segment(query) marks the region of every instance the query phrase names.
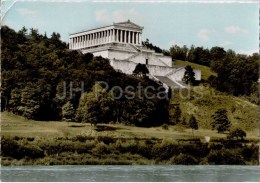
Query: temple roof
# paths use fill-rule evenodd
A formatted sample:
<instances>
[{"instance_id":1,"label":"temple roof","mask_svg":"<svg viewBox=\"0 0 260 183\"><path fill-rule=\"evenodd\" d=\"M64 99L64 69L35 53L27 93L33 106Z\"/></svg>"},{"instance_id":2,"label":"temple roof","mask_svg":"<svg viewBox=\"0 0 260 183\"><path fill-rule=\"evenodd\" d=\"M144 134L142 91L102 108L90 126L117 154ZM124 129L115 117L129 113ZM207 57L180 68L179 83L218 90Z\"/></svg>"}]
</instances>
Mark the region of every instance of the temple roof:
<instances>
[{"instance_id":1,"label":"temple roof","mask_svg":"<svg viewBox=\"0 0 260 183\"><path fill-rule=\"evenodd\" d=\"M116 23L113 23L113 25L118 26L126 27L129 28L142 29L145 27L142 27L134 23L129 20L128 21Z\"/></svg>"},{"instance_id":2,"label":"temple roof","mask_svg":"<svg viewBox=\"0 0 260 183\"><path fill-rule=\"evenodd\" d=\"M142 27L134 23L129 20L127 21L122 22L114 23L111 25L99 27L91 29L81 31L69 34L72 35L77 34L85 32L92 31L104 28L113 26L117 27L121 27L124 28L122 27L133 29L139 29L140 31L143 30L144 27Z\"/></svg>"}]
</instances>

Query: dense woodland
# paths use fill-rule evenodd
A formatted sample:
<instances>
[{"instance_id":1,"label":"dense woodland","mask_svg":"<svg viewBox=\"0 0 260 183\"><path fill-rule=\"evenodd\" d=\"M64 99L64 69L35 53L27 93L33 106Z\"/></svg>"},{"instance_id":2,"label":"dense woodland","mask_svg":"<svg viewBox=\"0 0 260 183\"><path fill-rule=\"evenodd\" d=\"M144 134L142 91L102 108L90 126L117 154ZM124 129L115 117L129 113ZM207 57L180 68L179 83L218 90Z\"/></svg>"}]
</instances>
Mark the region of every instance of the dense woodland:
<instances>
[{"instance_id":1,"label":"dense woodland","mask_svg":"<svg viewBox=\"0 0 260 183\"><path fill-rule=\"evenodd\" d=\"M108 60L101 57L95 57L91 54L83 54L77 51L72 51L68 49L68 45L60 40L60 33L53 33L49 39L46 35L40 35L36 29L32 29L28 30L24 28L17 32L4 25L1 30L2 44L2 70L1 107L2 111L6 110L31 119L40 120L59 120L63 119L74 120L80 122L90 122L95 124L101 122L106 123L111 121L140 126L155 126L164 124L169 122L168 111L169 100L156 98L152 99L140 98L137 96L131 100L126 100L123 96L118 100L114 100L110 92L103 89L101 85L95 85L95 81L106 81L110 88L116 85L124 88L129 85L134 86L135 90L140 82L143 87L148 86L153 86L158 89L159 84L145 77L139 77L131 76L115 71L110 65ZM208 66L217 73L217 76L211 76L206 82L220 91L236 96L243 95L248 97L252 102L259 103L258 85L257 81L259 77L259 54L253 54L252 56L240 55L231 50L226 51L220 47L215 47L208 49L201 47L172 46L168 52L157 47L147 41L142 43L149 48L162 53L172 56L173 60L184 60L199 64ZM70 96L70 81L72 84L73 88L80 88L83 80L85 94L81 95L81 91L74 92L72 98ZM66 97L62 97L64 89L64 82L66 82ZM98 98L95 97L94 88L99 88ZM159 91L150 91L155 95Z\"/></svg>"},{"instance_id":2,"label":"dense woodland","mask_svg":"<svg viewBox=\"0 0 260 183\"><path fill-rule=\"evenodd\" d=\"M94 86L96 81L103 81L107 82L110 88L116 85L124 88L129 85L133 86L137 90L138 82L144 87L148 86L161 87L157 83L144 77L140 78L123 74L114 70L110 65L108 60L101 57L95 57L91 54L84 55L77 51L72 51L68 49L68 45L60 40L60 35L54 32L49 39L46 35L39 34L37 30L33 29L28 30L24 28L17 32L5 26L1 28L2 42L2 104L2 110L7 110L19 115L32 119L41 120L60 120L64 118L81 122L89 122L93 123L114 121L141 126L147 126L158 125L168 122L168 100L155 98L149 100L145 98L140 99L138 96L131 100L127 100L123 97L119 100L113 100L110 93L100 88L98 98L96 98L92 87L102 87L100 86ZM81 87L83 81L85 94L81 96L81 91L73 91L72 99L70 96L70 82L72 82L72 88L76 89ZM66 82L66 97L62 97L64 90L64 82Z\"/></svg>"}]
</instances>

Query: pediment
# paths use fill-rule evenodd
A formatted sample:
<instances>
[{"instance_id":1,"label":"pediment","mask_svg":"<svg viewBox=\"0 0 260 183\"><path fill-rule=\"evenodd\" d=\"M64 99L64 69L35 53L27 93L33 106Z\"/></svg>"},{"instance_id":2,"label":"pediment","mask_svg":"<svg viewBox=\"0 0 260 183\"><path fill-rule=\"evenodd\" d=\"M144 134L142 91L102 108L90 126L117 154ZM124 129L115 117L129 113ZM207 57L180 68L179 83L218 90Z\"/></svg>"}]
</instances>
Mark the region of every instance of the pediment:
<instances>
[{"instance_id":1,"label":"pediment","mask_svg":"<svg viewBox=\"0 0 260 183\"><path fill-rule=\"evenodd\" d=\"M141 30L144 28L134 23L129 20L125 22L115 23L113 24L116 26L124 27L128 28L141 29Z\"/></svg>"}]
</instances>

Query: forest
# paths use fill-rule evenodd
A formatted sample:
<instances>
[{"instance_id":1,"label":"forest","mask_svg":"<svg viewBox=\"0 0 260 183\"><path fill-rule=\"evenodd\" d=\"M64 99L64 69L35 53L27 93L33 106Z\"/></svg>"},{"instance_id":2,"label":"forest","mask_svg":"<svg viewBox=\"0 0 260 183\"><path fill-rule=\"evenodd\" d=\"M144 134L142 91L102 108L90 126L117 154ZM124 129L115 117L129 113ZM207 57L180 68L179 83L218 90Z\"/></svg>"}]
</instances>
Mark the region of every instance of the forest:
<instances>
[{"instance_id":1,"label":"forest","mask_svg":"<svg viewBox=\"0 0 260 183\"><path fill-rule=\"evenodd\" d=\"M10 111L15 114L23 116L30 119L39 120L60 120L65 119L80 122L103 123L107 123L111 121L138 126L158 126L169 123L169 101L167 98L161 99L156 98L150 99L135 96L132 100L126 100L125 96L115 101L108 90L103 90L101 85L94 84L97 80L107 82L110 88L116 85L124 88L130 85L135 87L133 93L137 92L138 84L141 83L143 87L147 86L160 87L160 84L145 77L137 77L121 73L114 70L110 65L107 59L100 57L94 57L89 53L85 55L77 51L72 51L68 49L68 45L60 40L60 34L55 32L48 38L45 33L44 35L39 34L37 29L33 29L27 30L25 27L17 32L7 26L3 26L1 30L2 40L2 65L1 111ZM200 81L208 84L219 91L236 96L244 96L250 101L256 104L259 104L258 80L259 76L259 54L256 53L250 56L238 54L231 50L225 50L220 47L207 48L191 46L190 48L173 45L168 51L163 50L149 42L148 38L143 45L158 52L162 52L172 56L173 62L176 60L182 60L202 65L209 66L212 71L216 72L216 76L211 76L206 80ZM101 87L99 91L99 98L94 97L96 87ZM75 89L81 87L83 82L85 94ZM75 90L72 96L69 94L71 85ZM66 93L65 97L61 97L64 91L64 85ZM154 94L165 91L150 91Z\"/></svg>"},{"instance_id":2,"label":"forest","mask_svg":"<svg viewBox=\"0 0 260 183\"><path fill-rule=\"evenodd\" d=\"M108 83L110 88L116 85L124 88L129 85L133 86L136 91L131 92L137 92L139 82L143 87L150 86L158 88L159 84L145 77L140 78L123 74L114 70L110 65L108 60L101 57L95 57L91 54L87 54L83 55L81 52L68 50L68 45L60 40L60 35L54 32L49 39L46 35L39 34L37 30L33 29L28 30L25 28L17 32L4 25L1 30L2 40L2 90L1 107L2 111L10 111L15 114L23 116L29 119L40 120L57 120L66 119L81 122L90 122L95 124L99 122L106 123L111 121L115 121L140 126L154 126L163 124L168 122L168 100L155 98L151 99L141 98L137 96L131 100L127 100L123 97L117 100L113 100L110 93L101 89L97 99L93 90L96 81L102 81ZM81 83L84 83L84 95L75 89L81 87ZM70 96L70 83L75 91ZM64 90L64 82L68 84ZM62 97L64 91L68 94ZM159 92L150 90L153 93Z\"/></svg>"}]
</instances>

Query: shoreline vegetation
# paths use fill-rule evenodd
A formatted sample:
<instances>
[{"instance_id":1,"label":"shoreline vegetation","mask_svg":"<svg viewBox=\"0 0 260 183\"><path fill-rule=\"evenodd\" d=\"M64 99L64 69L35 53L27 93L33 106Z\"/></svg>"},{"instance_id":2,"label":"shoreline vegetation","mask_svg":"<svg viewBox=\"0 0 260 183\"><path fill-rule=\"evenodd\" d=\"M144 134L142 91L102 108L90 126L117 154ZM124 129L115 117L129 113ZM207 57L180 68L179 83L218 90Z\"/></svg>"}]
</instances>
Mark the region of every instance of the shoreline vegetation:
<instances>
[{"instance_id":1,"label":"shoreline vegetation","mask_svg":"<svg viewBox=\"0 0 260 183\"><path fill-rule=\"evenodd\" d=\"M219 134L206 129L202 129L196 130L194 139L190 129L185 129L178 125L170 126L166 129L165 126L148 128L127 126L120 124L99 124L95 127L88 123L62 122L44 122L29 120L19 116L6 112L1 112L1 119L2 133L1 144L2 158L1 162L2 166L41 165L181 165L216 165L220 164L239 165L258 165L258 139L256 135L249 136L244 140L228 140L225 134ZM210 143L206 143L204 136L209 133L211 137Z\"/></svg>"}]
</instances>

